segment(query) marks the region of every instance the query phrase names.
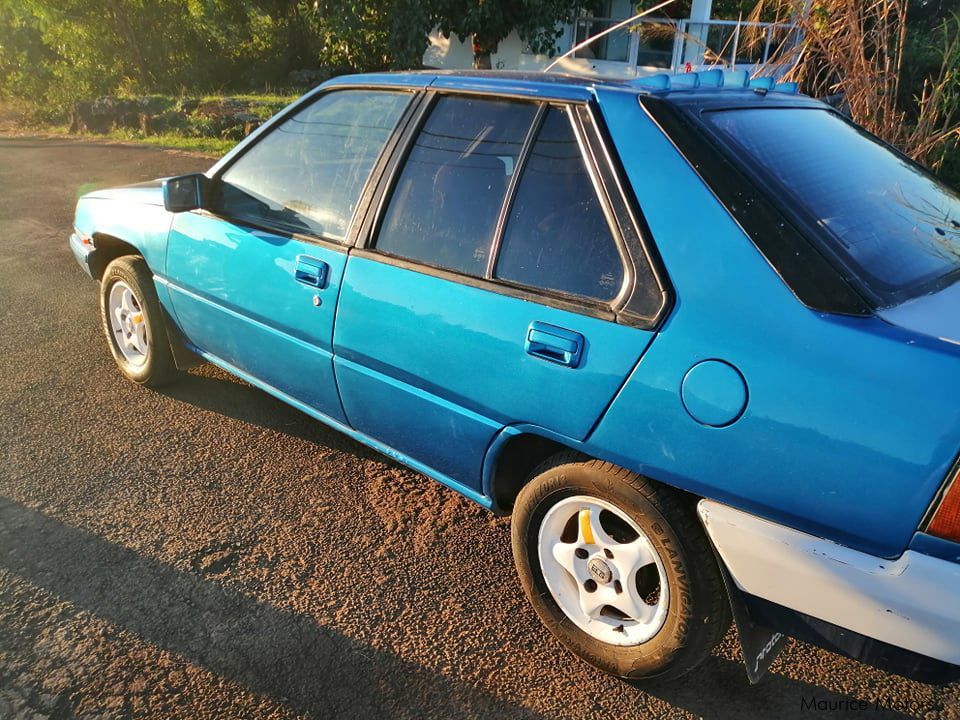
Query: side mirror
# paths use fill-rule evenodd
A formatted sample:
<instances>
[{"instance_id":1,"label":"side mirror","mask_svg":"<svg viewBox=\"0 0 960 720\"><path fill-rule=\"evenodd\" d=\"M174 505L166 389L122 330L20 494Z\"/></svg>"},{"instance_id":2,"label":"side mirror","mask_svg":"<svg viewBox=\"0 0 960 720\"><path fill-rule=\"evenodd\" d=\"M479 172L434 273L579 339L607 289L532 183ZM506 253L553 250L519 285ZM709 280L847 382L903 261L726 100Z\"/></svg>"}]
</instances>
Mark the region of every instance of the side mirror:
<instances>
[{"instance_id":1,"label":"side mirror","mask_svg":"<svg viewBox=\"0 0 960 720\"><path fill-rule=\"evenodd\" d=\"M204 174L195 173L187 175L168 178L163 181L162 190L165 209L170 212L179 213L203 208L208 195L209 179Z\"/></svg>"}]
</instances>

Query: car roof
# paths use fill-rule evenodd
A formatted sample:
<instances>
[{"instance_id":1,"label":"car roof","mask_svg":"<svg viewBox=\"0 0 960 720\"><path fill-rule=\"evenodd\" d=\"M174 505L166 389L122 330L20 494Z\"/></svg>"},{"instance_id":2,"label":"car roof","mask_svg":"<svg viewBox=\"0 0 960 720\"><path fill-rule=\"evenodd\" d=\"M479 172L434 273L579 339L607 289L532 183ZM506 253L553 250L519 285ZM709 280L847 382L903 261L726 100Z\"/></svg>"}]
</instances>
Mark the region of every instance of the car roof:
<instances>
[{"instance_id":1,"label":"car roof","mask_svg":"<svg viewBox=\"0 0 960 720\"><path fill-rule=\"evenodd\" d=\"M675 75L664 74L628 79L602 78L559 73L492 70L426 70L407 72L389 72L339 76L322 86L345 85L365 85L422 88L430 87L451 90L498 93L509 95L574 100L589 100L602 90L622 91L663 99L694 110L722 106L764 105L823 106L820 102L799 94L795 83L778 83L771 78L750 78L746 71L711 70Z\"/></svg>"}]
</instances>

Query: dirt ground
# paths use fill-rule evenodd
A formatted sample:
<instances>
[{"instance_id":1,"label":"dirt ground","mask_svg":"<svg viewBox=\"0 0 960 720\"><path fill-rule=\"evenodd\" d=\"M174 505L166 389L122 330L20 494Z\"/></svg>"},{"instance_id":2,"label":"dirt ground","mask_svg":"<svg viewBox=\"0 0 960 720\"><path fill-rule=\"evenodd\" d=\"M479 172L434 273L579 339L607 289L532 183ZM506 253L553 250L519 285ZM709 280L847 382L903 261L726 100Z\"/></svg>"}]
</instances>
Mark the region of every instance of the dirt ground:
<instances>
[{"instance_id":1,"label":"dirt ground","mask_svg":"<svg viewBox=\"0 0 960 720\"><path fill-rule=\"evenodd\" d=\"M96 286L77 267L66 244L76 197L88 189L205 168L209 160L147 148L24 138L0 141L0 718L289 718L295 717L510 718L709 718L842 716L960 718L960 687L938 688L907 681L795 642L758 686L748 686L733 635L700 669L677 682L635 687L603 675L568 655L539 625L514 576L507 524L445 488L382 457L218 370L202 367L160 393L125 382L113 366L97 323Z\"/></svg>"}]
</instances>

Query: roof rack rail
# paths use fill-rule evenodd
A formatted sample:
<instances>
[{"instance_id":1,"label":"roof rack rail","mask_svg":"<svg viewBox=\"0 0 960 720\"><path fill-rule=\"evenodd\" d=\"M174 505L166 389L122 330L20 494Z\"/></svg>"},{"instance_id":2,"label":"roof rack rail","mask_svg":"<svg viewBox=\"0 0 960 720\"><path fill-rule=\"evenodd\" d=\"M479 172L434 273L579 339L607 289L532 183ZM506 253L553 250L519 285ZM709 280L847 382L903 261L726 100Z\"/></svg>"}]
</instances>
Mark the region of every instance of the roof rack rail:
<instances>
[{"instance_id":1,"label":"roof rack rail","mask_svg":"<svg viewBox=\"0 0 960 720\"><path fill-rule=\"evenodd\" d=\"M792 94L799 94L798 84L794 82L777 82L771 77L750 78L748 73L742 70L736 71L717 69L671 75L665 73L637 78L631 84L650 92L664 92L673 90L711 87L715 88L754 89L758 91L777 92Z\"/></svg>"}]
</instances>

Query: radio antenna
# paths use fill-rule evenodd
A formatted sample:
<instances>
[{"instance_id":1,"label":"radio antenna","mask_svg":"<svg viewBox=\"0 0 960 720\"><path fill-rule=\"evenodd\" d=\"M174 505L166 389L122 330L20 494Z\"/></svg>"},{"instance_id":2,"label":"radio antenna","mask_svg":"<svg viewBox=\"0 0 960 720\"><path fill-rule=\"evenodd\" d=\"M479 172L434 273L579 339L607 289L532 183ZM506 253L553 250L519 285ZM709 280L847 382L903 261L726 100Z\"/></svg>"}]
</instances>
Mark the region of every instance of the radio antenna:
<instances>
[{"instance_id":1,"label":"radio antenna","mask_svg":"<svg viewBox=\"0 0 960 720\"><path fill-rule=\"evenodd\" d=\"M579 43L555 59L545 68L544 72L548 72L563 59L598 39L623 27L655 11L675 2L675 0L666 0L659 4L618 23L603 31L594 35Z\"/></svg>"}]
</instances>

